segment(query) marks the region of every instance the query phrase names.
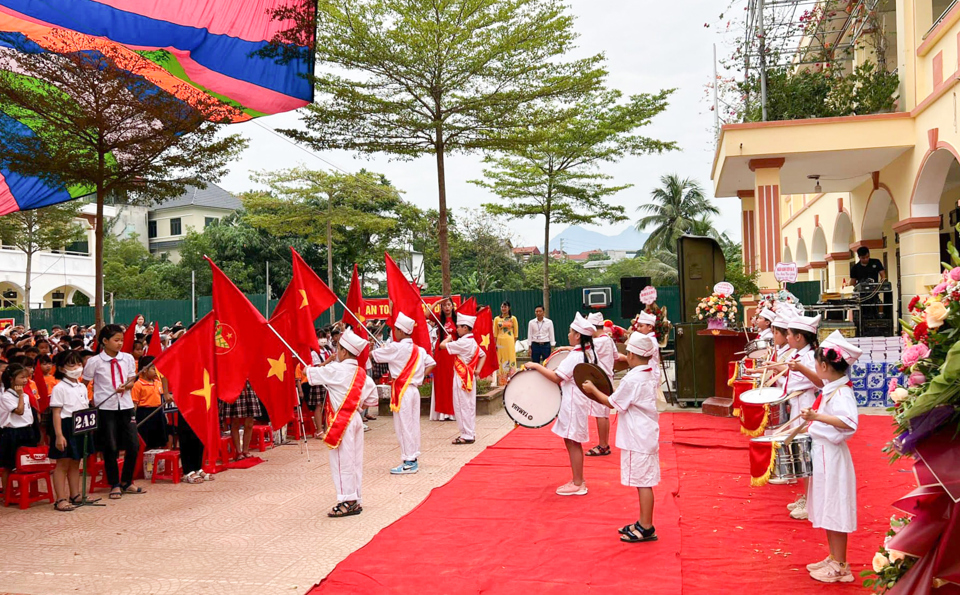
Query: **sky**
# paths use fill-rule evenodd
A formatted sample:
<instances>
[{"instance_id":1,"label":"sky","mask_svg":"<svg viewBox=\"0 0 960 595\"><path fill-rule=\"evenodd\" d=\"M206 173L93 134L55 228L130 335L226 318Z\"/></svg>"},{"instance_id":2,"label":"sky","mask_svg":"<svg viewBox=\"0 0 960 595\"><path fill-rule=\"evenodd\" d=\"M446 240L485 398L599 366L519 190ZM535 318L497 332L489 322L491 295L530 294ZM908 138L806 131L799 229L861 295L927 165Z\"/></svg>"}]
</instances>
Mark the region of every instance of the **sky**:
<instances>
[{"instance_id":1,"label":"sky","mask_svg":"<svg viewBox=\"0 0 960 595\"><path fill-rule=\"evenodd\" d=\"M713 43L718 43L718 55L724 53L714 28L705 28L703 23L716 21L718 4L710 0L683 0L682 5L631 0L570 0L571 11L576 16L575 27L580 36L574 58L603 52L609 74L607 85L627 95L676 87L668 108L640 132L652 138L676 141L681 149L660 155L629 157L601 168L618 184L634 184L608 200L624 207L632 222L586 227L613 236L637 220L636 206L646 202L662 175L675 174L700 181L709 197L713 197L710 173L714 148L712 103L705 89L713 74ZM258 187L249 178L253 171L280 169L299 165L328 170L331 163L347 171L365 169L383 174L404 193L404 198L422 208L437 208L438 195L435 158L430 156L411 161L390 160L387 155L359 156L343 151L311 152L266 129L301 127L297 113L286 113L232 126L228 130L247 136L250 145L219 184L234 193ZM456 211L499 200L488 191L467 182L482 177L482 154L446 156L447 205ZM712 199L722 213L713 224L732 238L740 239L740 206L737 198ZM543 218L506 221L518 246L543 244ZM561 232L565 226L551 226L551 237Z\"/></svg>"}]
</instances>

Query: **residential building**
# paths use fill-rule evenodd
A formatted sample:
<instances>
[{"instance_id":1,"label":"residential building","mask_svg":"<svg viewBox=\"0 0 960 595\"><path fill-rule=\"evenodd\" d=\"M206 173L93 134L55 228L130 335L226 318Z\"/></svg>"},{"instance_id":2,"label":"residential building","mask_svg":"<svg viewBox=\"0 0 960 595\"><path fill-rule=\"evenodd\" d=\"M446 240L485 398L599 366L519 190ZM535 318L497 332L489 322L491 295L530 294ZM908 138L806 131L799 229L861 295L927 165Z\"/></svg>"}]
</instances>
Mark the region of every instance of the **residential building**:
<instances>
[{"instance_id":1,"label":"residential building","mask_svg":"<svg viewBox=\"0 0 960 595\"><path fill-rule=\"evenodd\" d=\"M189 231L201 231L206 227L217 223L223 218L242 208L242 204L240 200L225 190L214 184L210 184L204 189L189 187L183 195L156 205L150 209L147 224L147 239L150 252L159 256L165 256L173 262L179 262L179 248Z\"/></svg>"},{"instance_id":2,"label":"residential building","mask_svg":"<svg viewBox=\"0 0 960 595\"><path fill-rule=\"evenodd\" d=\"M528 246L524 247L516 247L511 250L515 258L520 262L525 262L529 261L531 257L543 255L538 246Z\"/></svg>"},{"instance_id":3,"label":"residential building","mask_svg":"<svg viewBox=\"0 0 960 595\"><path fill-rule=\"evenodd\" d=\"M565 254L565 259L577 262L585 263L593 257L595 260L599 260L604 254L604 252L600 250L591 250L576 254Z\"/></svg>"},{"instance_id":4,"label":"residential building","mask_svg":"<svg viewBox=\"0 0 960 595\"><path fill-rule=\"evenodd\" d=\"M820 31L801 40L800 51L818 44L828 55L833 47L849 47L849 69L878 58L874 44L860 42L857 36L881 33L887 48L885 61L899 77L899 98L894 112L829 118L739 123L721 126L712 169L715 196L741 198L744 260L749 271L760 271L760 287L777 287L774 273L776 262L796 262L802 280L819 280L825 290L838 291L849 278L856 248L865 247L885 265L898 304L904 308L914 295L926 294L938 283L948 241L960 240L954 228L960 218L960 130L957 125L957 85L960 80L960 3L938 0L852 0L844 10L821 12L822 21L806 25L803 31ZM797 67L811 67L797 59Z\"/></svg>"}]
</instances>

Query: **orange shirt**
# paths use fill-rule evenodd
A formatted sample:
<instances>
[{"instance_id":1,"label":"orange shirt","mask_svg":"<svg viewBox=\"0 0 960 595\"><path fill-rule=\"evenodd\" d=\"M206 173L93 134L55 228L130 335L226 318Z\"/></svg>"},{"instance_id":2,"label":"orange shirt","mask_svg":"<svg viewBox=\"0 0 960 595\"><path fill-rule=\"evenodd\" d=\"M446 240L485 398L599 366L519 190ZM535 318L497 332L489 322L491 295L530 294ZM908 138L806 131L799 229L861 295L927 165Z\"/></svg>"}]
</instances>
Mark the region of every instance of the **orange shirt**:
<instances>
[{"instance_id":1,"label":"orange shirt","mask_svg":"<svg viewBox=\"0 0 960 595\"><path fill-rule=\"evenodd\" d=\"M52 389L60 382L52 374L44 376L44 379L46 383L47 389L47 393L48 395L52 394Z\"/></svg>"},{"instance_id":2,"label":"orange shirt","mask_svg":"<svg viewBox=\"0 0 960 595\"><path fill-rule=\"evenodd\" d=\"M131 397L135 405L146 407L159 407L162 403L162 384L160 380L148 381L141 378L133 385L131 392Z\"/></svg>"}]
</instances>

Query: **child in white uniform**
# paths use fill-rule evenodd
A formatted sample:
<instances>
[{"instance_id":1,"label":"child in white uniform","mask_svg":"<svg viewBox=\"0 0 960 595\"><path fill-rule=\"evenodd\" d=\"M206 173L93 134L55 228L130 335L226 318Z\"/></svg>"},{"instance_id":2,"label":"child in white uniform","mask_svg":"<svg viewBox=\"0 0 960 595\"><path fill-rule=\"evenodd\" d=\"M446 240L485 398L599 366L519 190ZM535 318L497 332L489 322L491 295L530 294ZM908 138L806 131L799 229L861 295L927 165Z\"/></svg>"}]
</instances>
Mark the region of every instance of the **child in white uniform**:
<instances>
[{"instance_id":1,"label":"child in white uniform","mask_svg":"<svg viewBox=\"0 0 960 595\"><path fill-rule=\"evenodd\" d=\"M759 331L758 340L773 341L773 332L771 327L777 315L774 311L764 307L757 316L756 319L756 324Z\"/></svg>"},{"instance_id":2,"label":"child in white uniform","mask_svg":"<svg viewBox=\"0 0 960 595\"><path fill-rule=\"evenodd\" d=\"M657 405L656 382L649 362L658 345L649 336L636 332L631 335L627 345L629 372L621 381L616 391L608 397L601 392L589 381L584 383L584 393L593 400L606 406L615 408L618 413L618 423L616 443L621 450L621 483L627 487L637 487L639 499L639 520L620 529L620 541L632 543L657 540L653 524L654 488L660 482L659 449L659 430Z\"/></svg>"},{"instance_id":3,"label":"child in white uniform","mask_svg":"<svg viewBox=\"0 0 960 595\"><path fill-rule=\"evenodd\" d=\"M5 389L0 395L0 479L5 486L7 475L16 468L16 454L19 447L37 447L38 440L34 427L34 418L30 400L25 391L30 379L30 374L24 366L12 362L2 373L2 384Z\"/></svg>"},{"instance_id":4,"label":"child in white uniform","mask_svg":"<svg viewBox=\"0 0 960 595\"><path fill-rule=\"evenodd\" d=\"M553 433L563 438L571 464L572 480L556 489L557 494L563 496L575 496L586 495L588 491L583 476L583 451L582 444L589 441L589 416L592 402L580 391L573 378L573 369L580 363L597 363L597 356L591 339L596 329L577 312L568 334L569 345L574 346L569 356L562 361L556 370L551 370L540 364L527 364L527 369L535 370L561 387L561 406L559 414L552 428Z\"/></svg>"},{"instance_id":5,"label":"child in white uniform","mask_svg":"<svg viewBox=\"0 0 960 595\"><path fill-rule=\"evenodd\" d=\"M638 331L652 339L657 348L653 355L648 363L656 379L658 393L662 382L662 373L660 361L660 355L659 344L655 333L656 317L652 314L645 311L639 314L636 319Z\"/></svg>"},{"instance_id":6,"label":"child in white uniform","mask_svg":"<svg viewBox=\"0 0 960 595\"><path fill-rule=\"evenodd\" d=\"M603 315L597 311L589 315L587 319L595 328L593 343L599 365L610 379L612 384L614 374L614 365L619 355L614 341L604 327ZM598 434L598 445L586 452L584 456L605 456L612 453L609 444L610 422L610 408L598 402L591 402L590 416L596 419Z\"/></svg>"},{"instance_id":7,"label":"child in white uniform","mask_svg":"<svg viewBox=\"0 0 960 595\"><path fill-rule=\"evenodd\" d=\"M813 475L808 483L807 510L812 527L825 529L830 553L825 560L807 566L813 579L823 582L851 582L855 579L846 560L847 536L856 530L856 479L852 458L846 442L856 431L858 424L858 411L855 397L847 376L848 368L861 356L861 351L849 343L839 332L834 331L816 352L816 370L824 385L817 406L803 410L802 417L810 423L808 431L812 439Z\"/></svg>"},{"instance_id":8,"label":"child in white uniform","mask_svg":"<svg viewBox=\"0 0 960 595\"><path fill-rule=\"evenodd\" d=\"M476 436L476 372L483 368L485 353L479 347L472 332L477 316L458 311L456 321L459 338L455 341L449 334L441 343L439 348L444 349L451 355L459 358L459 362L454 361L453 388L453 401L455 415L460 434L452 443L457 445L474 443Z\"/></svg>"},{"instance_id":9,"label":"child in white uniform","mask_svg":"<svg viewBox=\"0 0 960 595\"><path fill-rule=\"evenodd\" d=\"M83 454L80 442L73 434L73 416L75 412L89 408L88 389L79 381L83 371L83 360L77 351L65 352L58 357L56 376L59 381L50 395L50 407L52 411L53 442L49 451L49 458L57 461L53 476L58 501L53 505L57 511L69 511L74 509L79 502L80 494L80 464Z\"/></svg>"}]
</instances>

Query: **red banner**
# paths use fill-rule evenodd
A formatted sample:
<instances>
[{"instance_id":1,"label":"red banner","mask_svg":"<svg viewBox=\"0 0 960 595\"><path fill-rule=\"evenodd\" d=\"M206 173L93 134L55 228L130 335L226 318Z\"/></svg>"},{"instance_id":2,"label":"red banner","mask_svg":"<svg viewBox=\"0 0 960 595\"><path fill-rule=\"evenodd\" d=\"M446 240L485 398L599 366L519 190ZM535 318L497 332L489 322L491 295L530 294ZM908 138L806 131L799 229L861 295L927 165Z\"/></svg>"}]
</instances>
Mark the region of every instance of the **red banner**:
<instances>
[{"instance_id":1,"label":"red banner","mask_svg":"<svg viewBox=\"0 0 960 595\"><path fill-rule=\"evenodd\" d=\"M365 298L365 311L362 316L367 320L385 320L389 318L390 312L389 302L387 298ZM439 316L440 310L440 302L444 298L441 296L421 296L423 301L431 307L435 315ZM462 302L460 294L452 296L455 307L459 308Z\"/></svg>"}]
</instances>

